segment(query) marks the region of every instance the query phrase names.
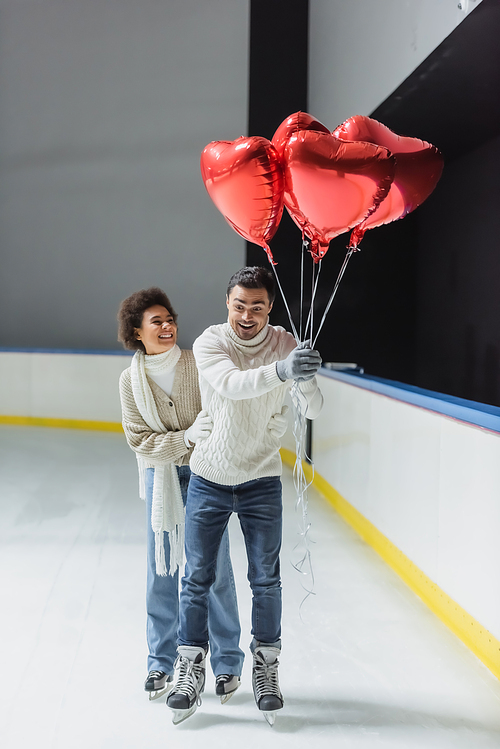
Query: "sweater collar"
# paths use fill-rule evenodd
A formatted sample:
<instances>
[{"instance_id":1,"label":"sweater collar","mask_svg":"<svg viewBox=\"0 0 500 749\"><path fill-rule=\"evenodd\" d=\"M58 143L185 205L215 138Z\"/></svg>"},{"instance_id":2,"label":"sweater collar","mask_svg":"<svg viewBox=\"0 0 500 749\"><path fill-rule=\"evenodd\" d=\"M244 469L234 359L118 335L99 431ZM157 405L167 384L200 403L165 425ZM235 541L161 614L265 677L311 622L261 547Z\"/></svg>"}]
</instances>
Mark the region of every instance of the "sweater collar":
<instances>
[{"instance_id":1,"label":"sweater collar","mask_svg":"<svg viewBox=\"0 0 500 749\"><path fill-rule=\"evenodd\" d=\"M246 355L250 355L251 356L259 352L266 340L270 331L269 323L267 322L261 331L256 336L249 340L244 340L239 337L228 322L227 322L222 325L225 335L230 338L236 348Z\"/></svg>"}]
</instances>

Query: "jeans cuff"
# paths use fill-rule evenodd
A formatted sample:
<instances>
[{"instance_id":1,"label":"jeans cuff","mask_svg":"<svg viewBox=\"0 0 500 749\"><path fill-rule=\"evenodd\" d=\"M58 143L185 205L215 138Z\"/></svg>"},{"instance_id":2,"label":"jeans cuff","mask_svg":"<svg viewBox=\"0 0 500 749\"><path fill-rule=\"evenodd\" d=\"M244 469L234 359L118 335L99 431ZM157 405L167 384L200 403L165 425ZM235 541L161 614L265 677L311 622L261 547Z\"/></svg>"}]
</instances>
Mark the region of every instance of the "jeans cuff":
<instances>
[{"instance_id":1,"label":"jeans cuff","mask_svg":"<svg viewBox=\"0 0 500 749\"><path fill-rule=\"evenodd\" d=\"M281 650L281 638L275 642L271 643L266 643L259 641L254 637L250 645L250 650L252 653L259 647L272 647L277 648Z\"/></svg>"}]
</instances>

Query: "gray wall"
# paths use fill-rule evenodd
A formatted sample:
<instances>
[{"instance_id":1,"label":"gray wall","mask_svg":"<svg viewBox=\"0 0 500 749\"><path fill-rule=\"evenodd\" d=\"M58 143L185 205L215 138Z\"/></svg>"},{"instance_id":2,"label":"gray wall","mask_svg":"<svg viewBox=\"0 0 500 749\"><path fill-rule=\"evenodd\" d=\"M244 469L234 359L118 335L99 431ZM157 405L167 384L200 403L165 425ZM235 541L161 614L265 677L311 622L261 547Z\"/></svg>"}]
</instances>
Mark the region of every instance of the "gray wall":
<instances>
[{"instance_id":1,"label":"gray wall","mask_svg":"<svg viewBox=\"0 0 500 749\"><path fill-rule=\"evenodd\" d=\"M480 0L385 0L310 0L309 111L333 130L346 119L355 115L368 115L400 85L415 69L453 30L472 11L480 4Z\"/></svg>"},{"instance_id":2,"label":"gray wall","mask_svg":"<svg viewBox=\"0 0 500 749\"><path fill-rule=\"evenodd\" d=\"M120 300L138 288L156 284L165 288L180 316L180 344L188 347L207 324L225 319L224 292L229 274L245 264L245 245L216 210L206 192L199 171L199 153L210 140L232 140L246 133L249 0L0 0L0 309L4 323L0 336L0 346L116 349L116 313Z\"/></svg>"}]
</instances>

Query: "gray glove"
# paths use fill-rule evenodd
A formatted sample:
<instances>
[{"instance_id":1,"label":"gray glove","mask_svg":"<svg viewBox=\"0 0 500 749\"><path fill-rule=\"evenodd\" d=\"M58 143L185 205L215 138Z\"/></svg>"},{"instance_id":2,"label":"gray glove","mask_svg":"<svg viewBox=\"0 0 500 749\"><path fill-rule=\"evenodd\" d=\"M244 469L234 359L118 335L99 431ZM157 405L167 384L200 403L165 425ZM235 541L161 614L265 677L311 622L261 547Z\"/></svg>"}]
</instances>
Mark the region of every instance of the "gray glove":
<instances>
[{"instance_id":1,"label":"gray glove","mask_svg":"<svg viewBox=\"0 0 500 749\"><path fill-rule=\"evenodd\" d=\"M208 438L212 430L213 426L212 417L203 409L198 415L193 423L185 432L185 443L195 444L200 440Z\"/></svg>"},{"instance_id":2,"label":"gray glove","mask_svg":"<svg viewBox=\"0 0 500 749\"><path fill-rule=\"evenodd\" d=\"M276 364L276 370L279 378L283 381L290 379L301 381L309 380L313 378L321 365L322 361L319 352L310 348L310 341L304 341L297 346L288 356L285 360L278 361Z\"/></svg>"}]
</instances>

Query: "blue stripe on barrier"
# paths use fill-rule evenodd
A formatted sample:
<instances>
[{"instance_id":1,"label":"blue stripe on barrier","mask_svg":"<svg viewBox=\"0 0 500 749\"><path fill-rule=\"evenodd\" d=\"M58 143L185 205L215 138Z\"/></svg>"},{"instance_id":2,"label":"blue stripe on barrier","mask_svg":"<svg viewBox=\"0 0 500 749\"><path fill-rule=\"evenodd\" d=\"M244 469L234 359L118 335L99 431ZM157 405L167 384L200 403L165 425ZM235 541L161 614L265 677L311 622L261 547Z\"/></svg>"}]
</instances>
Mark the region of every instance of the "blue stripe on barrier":
<instances>
[{"instance_id":1,"label":"blue stripe on barrier","mask_svg":"<svg viewBox=\"0 0 500 749\"><path fill-rule=\"evenodd\" d=\"M7 347L0 347L0 353L8 352L19 353L31 353L54 354L100 355L121 356L133 356L134 352L125 350L98 350L76 349L62 349L40 348L29 348Z\"/></svg>"},{"instance_id":2,"label":"blue stripe on barrier","mask_svg":"<svg viewBox=\"0 0 500 749\"><path fill-rule=\"evenodd\" d=\"M495 432L500 433L500 407L489 405L444 394L410 385L365 374L336 371L321 367L320 375L333 379L419 407L464 422Z\"/></svg>"}]
</instances>

